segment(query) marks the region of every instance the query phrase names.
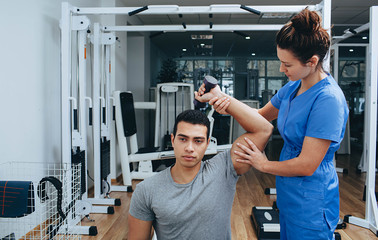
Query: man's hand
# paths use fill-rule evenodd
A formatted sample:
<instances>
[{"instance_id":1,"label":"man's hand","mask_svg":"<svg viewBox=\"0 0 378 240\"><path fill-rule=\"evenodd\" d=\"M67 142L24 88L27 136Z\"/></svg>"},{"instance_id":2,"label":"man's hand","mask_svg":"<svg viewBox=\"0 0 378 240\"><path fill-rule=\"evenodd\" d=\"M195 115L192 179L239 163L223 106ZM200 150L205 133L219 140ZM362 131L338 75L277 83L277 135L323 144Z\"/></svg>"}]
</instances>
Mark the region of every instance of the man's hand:
<instances>
[{"instance_id":1,"label":"man's hand","mask_svg":"<svg viewBox=\"0 0 378 240\"><path fill-rule=\"evenodd\" d=\"M219 98L223 96L223 94L219 86L218 85L211 89L209 92L205 93L205 84L202 84L200 88L199 87L198 91L199 92L195 91L195 99L199 101L200 102L208 102L215 97L219 97Z\"/></svg>"},{"instance_id":2,"label":"man's hand","mask_svg":"<svg viewBox=\"0 0 378 240\"><path fill-rule=\"evenodd\" d=\"M219 98L217 97L213 97L209 102L210 105L213 105L214 110L218 112L220 114L228 114L227 111L227 109L230 104L230 98L226 97Z\"/></svg>"}]
</instances>

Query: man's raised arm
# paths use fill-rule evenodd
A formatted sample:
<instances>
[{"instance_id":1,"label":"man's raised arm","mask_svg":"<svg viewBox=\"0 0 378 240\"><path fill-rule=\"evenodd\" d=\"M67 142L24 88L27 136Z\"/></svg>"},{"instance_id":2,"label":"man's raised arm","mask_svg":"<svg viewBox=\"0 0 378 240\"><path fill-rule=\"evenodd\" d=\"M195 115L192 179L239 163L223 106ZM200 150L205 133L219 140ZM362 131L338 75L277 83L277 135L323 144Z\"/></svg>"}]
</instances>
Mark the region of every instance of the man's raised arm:
<instances>
[{"instance_id":1,"label":"man's raised arm","mask_svg":"<svg viewBox=\"0 0 378 240\"><path fill-rule=\"evenodd\" d=\"M231 156L236 172L241 175L248 171L252 167L248 164L237 162L238 156L233 152L236 150L240 150L236 143L239 143L248 146L243 137L248 137L256 146L261 151L263 151L273 130L273 125L260 115L257 110L250 107L236 99L222 92L218 85L213 88L208 92L205 92L205 86L203 83L195 94L196 99L201 102L209 102L214 108L218 112L222 114L228 113L248 132L235 140L231 149Z\"/></svg>"}]
</instances>

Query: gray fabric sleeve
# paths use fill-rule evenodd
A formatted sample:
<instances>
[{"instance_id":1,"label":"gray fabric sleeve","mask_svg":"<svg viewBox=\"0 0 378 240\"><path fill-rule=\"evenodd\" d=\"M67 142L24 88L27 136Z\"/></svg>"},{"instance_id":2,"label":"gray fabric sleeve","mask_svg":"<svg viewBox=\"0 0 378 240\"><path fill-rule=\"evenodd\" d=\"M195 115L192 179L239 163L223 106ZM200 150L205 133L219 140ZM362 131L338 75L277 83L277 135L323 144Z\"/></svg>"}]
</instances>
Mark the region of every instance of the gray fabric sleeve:
<instances>
[{"instance_id":1,"label":"gray fabric sleeve","mask_svg":"<svg viewBox=\"0 0 378 240\"><path fill-rule=\"evenodd\" d=\"M130 214L134 217L141 220L146 221L151 221L155 220L155 215L151 208L151 204L148 197L147 198L145 186L142 182L137 185L135 190L132 195L129 211Z\"/></svg>"},{"instance_id":2,"label":"gray fabric sleeve","mask_svg":"<svg viewBox=\"0 0 378 240\"><path fill-rule=\"evenodd\" d=\"M237 181L239 176L237 174L232 161L231 158L230 150L226 150L226 151L220 153L215 156L211 159L209 160L212 166L213 166L218 169L216 171L220 173L224 172L224 176L226 181L232 185Z\"/></svg>"},{"instance_id":3,"label":"gray fabric sleeve","mask_svg":"<svg viewBox=\"0 0 378 240\"><path fill-rule=\"evenodd\" d=\"M233 164L231 157L231 153L229 152L232 150L228 150L226 151L225 152L225 157L224 161L226 162L227 166L226 168L229 173L230 173L229 176L236 181L237 181L239 176L236 171ZM233 184L234 182L235 181L230 182Z\"/></svg>"}]
</instances>

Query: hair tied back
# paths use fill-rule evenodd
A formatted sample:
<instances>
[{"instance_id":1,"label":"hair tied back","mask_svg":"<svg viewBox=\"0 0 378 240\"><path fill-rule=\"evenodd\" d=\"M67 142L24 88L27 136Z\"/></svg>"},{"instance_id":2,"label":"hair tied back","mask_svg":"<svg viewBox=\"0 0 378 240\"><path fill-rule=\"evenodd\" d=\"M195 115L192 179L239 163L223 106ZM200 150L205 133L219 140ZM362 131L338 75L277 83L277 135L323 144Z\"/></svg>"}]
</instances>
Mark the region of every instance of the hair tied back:
<instances>
[{"instance_id":1,"label":"hair tied back","mask_svg":"<svg viewBox=\"0 0 378 240\"><path fill-rule=\"evenodd\" d=\"M306 8L297 15L292 18L291 20L291 24L295 31L300 34L311 35L314 33L319 31L321 27L321 18L316 12L312 11L311 11Z\"/></svg>"}]
</instances>

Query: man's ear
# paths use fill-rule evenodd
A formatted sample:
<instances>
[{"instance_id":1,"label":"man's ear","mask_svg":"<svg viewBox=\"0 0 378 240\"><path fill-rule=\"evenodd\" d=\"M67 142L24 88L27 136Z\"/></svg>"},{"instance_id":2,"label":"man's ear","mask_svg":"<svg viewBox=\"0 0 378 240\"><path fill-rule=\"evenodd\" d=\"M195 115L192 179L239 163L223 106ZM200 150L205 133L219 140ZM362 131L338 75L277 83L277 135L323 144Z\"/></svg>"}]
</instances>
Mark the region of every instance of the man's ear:
<instances>
[{"instance_id":1,"label":"man's ear","mask_svg":"<svg viewBox=\"0 0 378 240\"><path fill-rule=\"evenodd\" d=\"M172 146L173 147L174 140L174 136L172 132L170 138L171 136L171 140Z\"/></svg>"}]
</instances>

